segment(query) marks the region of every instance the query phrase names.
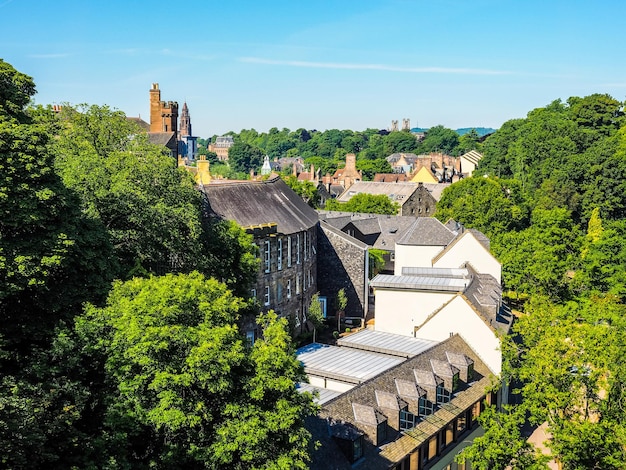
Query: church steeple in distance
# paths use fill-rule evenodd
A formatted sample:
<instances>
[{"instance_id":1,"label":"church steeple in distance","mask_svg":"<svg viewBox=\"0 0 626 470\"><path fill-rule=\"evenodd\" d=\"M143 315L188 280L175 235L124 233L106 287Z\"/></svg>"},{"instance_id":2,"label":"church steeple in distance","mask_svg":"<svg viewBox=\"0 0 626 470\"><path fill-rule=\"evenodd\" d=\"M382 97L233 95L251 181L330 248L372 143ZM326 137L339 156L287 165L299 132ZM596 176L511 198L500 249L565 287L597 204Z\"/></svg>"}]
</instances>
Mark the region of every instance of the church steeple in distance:
<instances>
[{"instance_id":1,"label":"church steeple in distance","mask_svg":"<svg viewBox=\"0 0 626 470\"><path fill-rule=\"evenodd\" d=\"M192 132L190 119L188 107L186 101L183 105L182 112L180 116L180 136L191 136Z\"/></svg>"}]
</instances>

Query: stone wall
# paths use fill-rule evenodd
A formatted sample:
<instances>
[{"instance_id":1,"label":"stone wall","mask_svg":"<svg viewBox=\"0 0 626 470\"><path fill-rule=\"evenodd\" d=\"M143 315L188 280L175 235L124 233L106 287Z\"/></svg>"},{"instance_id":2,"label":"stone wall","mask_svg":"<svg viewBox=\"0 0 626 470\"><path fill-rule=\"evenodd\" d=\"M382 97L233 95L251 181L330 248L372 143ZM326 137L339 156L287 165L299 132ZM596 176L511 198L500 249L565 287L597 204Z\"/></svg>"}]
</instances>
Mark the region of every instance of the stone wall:
<instances>
[{"instance_id":1,"label":"stone wall","mask_svg":"<svg viewBox=\"0 0 626 470\"><path fill-rule=\"evenodd\" d=\"M317 240L318 251L317 256L318 271L317 276L317 282L320 295L328 297L328 315L334 315L337 309L336 301L337 293L341 288L345 289L348 301L345 316L363 317L367 313L368 303L367 289L368 257L368 249L367 245L334 228L326 223L320 221Z\"/></svg>"}]
</instances>

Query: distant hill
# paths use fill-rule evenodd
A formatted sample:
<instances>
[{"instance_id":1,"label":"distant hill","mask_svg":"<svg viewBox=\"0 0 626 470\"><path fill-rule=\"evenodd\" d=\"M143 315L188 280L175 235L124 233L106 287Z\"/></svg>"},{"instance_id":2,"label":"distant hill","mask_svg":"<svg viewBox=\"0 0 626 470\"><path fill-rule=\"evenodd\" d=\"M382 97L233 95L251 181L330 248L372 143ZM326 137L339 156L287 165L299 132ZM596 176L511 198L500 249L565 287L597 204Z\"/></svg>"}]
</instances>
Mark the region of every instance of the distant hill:
<instances>
[{"instance_id":1,"label":"distant hill","mask_svg":"<svg viewBox=\"0 0 626 470\"><path fill-rule=\"evenodd\" d=\"M496 131L497 129L481 127L476 127L474 128L470 127L465 128L460 128L455 130L460 136L469 132L473 129L475 129L479 136L483 137ZM417 127L411 129L411 133L427 132L429 128L421 128Z\"/></svg>"}]
</instances>

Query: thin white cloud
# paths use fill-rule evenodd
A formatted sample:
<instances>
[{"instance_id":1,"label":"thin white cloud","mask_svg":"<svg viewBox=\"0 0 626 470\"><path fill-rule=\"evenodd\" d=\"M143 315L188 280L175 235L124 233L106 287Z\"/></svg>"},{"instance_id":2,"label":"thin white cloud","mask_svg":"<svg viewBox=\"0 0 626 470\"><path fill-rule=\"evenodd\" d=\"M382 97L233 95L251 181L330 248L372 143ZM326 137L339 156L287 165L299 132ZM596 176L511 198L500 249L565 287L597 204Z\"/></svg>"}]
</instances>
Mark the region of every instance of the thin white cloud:
<instances>
[{"instance_id":1,"label":"thin white cloud","mask_svg":"<svg viewBox=\"0 0 626 470\"><path fill-rule=\"evenodd\" d=\"M30 58L41 59L55 59L68 57L71 55L68 53L52 53L50 54L33 54L29 55Z\"/></svg>"},{"instance_id":2,"label":"thin white cloud","mask_svg":"<svg viewBox=\"0 0 626 470\"><path fill-rule=\"evenodd\" d=\"M331 63L321 62L293 61L288 61L249 57L242 57L238 61L249 63L253 63L271 65L278 65L296 67L337 69L350 70L371 70L410 73L428 73L451 74L492 75L502 75L509 74L512 72L483 69L459 68L431 67L401 67L378 64Z\"/></svg>"}]
</instances>

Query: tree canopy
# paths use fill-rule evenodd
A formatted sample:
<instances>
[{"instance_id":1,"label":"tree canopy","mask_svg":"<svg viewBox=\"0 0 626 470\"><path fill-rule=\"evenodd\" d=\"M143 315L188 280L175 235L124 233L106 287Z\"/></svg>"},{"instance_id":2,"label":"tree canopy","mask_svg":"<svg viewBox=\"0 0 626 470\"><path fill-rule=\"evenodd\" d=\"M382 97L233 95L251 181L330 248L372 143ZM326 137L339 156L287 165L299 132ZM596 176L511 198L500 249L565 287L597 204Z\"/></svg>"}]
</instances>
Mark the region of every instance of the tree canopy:
<instances>
[{"instance_id":1,"label":"tree canopy","mask_svg":"<svg viewBox=\"0 0 626 470\"><path fill-rule=\"evenodd\" d=\"M373 195L365 193L360 193L353 196L349 201L344 203L336 201L335 199L329 199L326 203L326 210L354 212L396 215L399 209L399 204L393 201L387 195Z\"/></svg>"}]
</instances>

